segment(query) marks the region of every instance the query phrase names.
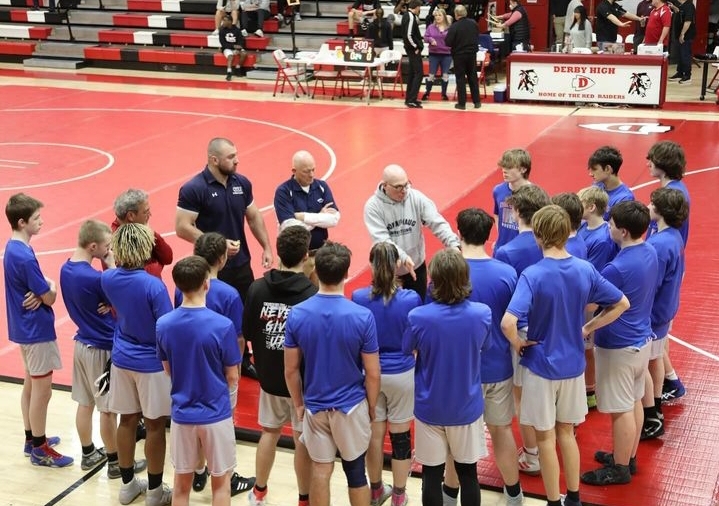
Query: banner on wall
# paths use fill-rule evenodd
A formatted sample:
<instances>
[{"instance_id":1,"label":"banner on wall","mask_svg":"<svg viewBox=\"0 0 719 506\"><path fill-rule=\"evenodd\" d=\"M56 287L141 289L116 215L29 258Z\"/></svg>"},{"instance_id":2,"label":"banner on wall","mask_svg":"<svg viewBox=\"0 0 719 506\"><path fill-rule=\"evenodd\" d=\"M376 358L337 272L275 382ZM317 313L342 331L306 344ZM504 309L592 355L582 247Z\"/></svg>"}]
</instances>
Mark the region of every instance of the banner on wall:
<instances>
[{"instance_id":1,"label":"banner on wall","mask_svg":"<svg viewBox=\"0 0 719 506\"><path fill-rule=\"evenodd\" d=\"M509 96L512 100L618 103L628 104L659 105L662 74L661 62L654 66L638 66L634 64L597 64L587 63L575 64L543 62L511 62Z\"/></svg>"}]
</instances>

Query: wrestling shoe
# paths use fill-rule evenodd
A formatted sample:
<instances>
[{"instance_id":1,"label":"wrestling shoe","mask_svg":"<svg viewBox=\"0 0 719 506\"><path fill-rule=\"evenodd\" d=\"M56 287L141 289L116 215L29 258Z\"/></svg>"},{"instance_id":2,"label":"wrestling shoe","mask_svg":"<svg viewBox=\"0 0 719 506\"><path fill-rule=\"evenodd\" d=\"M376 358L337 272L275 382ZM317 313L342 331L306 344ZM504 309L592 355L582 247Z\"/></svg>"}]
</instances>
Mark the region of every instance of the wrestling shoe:
<instances>
[{"instance_id":1,"label":"wrestling shoe","mask_svg":"<svg viewBox=\"0 0 719 506\"><path fill-rule=\"evenodd\" d=\"M121 478L121 474L118 461L113 462L109 462L108 465L107 475L108 479L117 479ZM145 470L147 466L147 463L145 459L139 459L134 461L134 473L136 474L141 472Z\"/></svg>"},{"instance_id":2,"label":"wrestling shoe","mask_svg":"<svg viewBox=\"0 0 719 506\"><path fill-rule=\"evenodd\" d=\"M516 497L509 496L505 487L503 491L506 506L522 506L524 503L524 496L522 490Z\"/></svg>"},{"instance_id":3,"label":"wrestling shoe","mask_svg":"<svg viewBox=\"0 0 719 506\"><path fill-rule=\"evenodd\" d=\"M149 488L146 493L145 502L146 506L163 506L170 505L172 501L172 491L167 484L163 483L161 485L151 490Z\"/></svg>"},{"instance_id":4,"label":"wrestling shoe","mask_svg":"<svg viewBox=\"0 0 719 506\"><path fill-rule=\"evenodd\" d=\"M234 472L231 477L231 497L250 490L255 486L255 477L246 478L239 475L238 473Z\"/></svg>"},{"instance_id":5,"label":"wrestling shoe","mask_svg":"<svg viewBox=\"0 0 719 506\"><path fill-rule=\"evenodd\" d=\"M599 463L605 466L613 466L615 463L613 455L614 454L610 452L598 451L594 453L594 460ZM631 457L629 463L629 469L631 475L635 475L637 471L637 466L636 457Z\"/></svg>"},{"instance_id":6,"label":"wrestling shoe","mask_svg":"<svg viewBox=\"0 0 719 506\"><path fill-rule=\"evenodd\" d=\"M96 448L91 454L87 455L83 455L81 461L81 470L90 470L104 464L107 460L107 456L104 448Z\"/></svg>"},{"instance_id":7,"label":"wrestling shoe","mask_svg":"<svg viewBox=\"0 0 719 506\"><path fill-rule=\"evenodd\" d=\"M672 380L665 379L663 383L662 396L662 401L669 401L680 398L686 394L686 390L683 384L680 379Z\"/></svg>"},{"instance_id":8,"label":"wrestling shoe","mask_svg":"<svg viewBox=\"0 0 719 506\"><path fill-rule=\"evenodd\" d=\"M192 487L195 492L201 492L205 487L207 483L208 479L209 472L207 467L205 466L204 470L200 473L194 472Z\"/></svg>"},{"instance_id":9,"label":"wrestling shoe","mask_svg":"<svg viewBox=\"0 0 719 506\"><path fill-rule=\"evenodd\" d=\"M540 472L540 465L538 455L533 455L527 452L523 446L519 451L518 461L519 471L531 475L538 475Z\"/></svg>"},{"instance_id":10,"label":"wrestling shoe","mask_svg":"<svg viewBox=\"0 0 719 506\"><path fill-rule=\"evenodd\" d=\"M379 506L383 504L387 499L391 497L392 493L392 486L383 483L380 488L371 490L371 499L370 506Z\"/></svg>"},{"instance_id":11,"label":"wrestling shoe","mask_svg":"<svg viewBox=\"0 0 719 506\"><path fill-rule=\"evenodd\" d=\"M30 458L33 447L32 443L32 439L30 439L25 441L24 446L24 455ZM60 437L47 437L46 442L48 446L53 447L58 446L61 441Z\"/></svg>"},{"instance_id":12,"label":"wrestling shoe","mask_svg":"<svg viewBox=\"0 0 719 506\"><path fill-rule=\"evenodd\" d=\"M628 466L610 465L591 471L582 474L580 478L582 483L598 486L602 486L620 484L628 484L631 480L631 474Z\"/></svg>"},{"instance_id":13,"label":"wrestling shoe","mask_svg":"<svg viewBox=\"0 0 719 506\"><path fill-rule=\"evenodd\" d=\"M133 480L127 483L122 483L119 493L119 500L120 504L125 505L132 503L137 497L147 491L148 482L144 479L133 478Z\"/></svg>"},{"instance_id":14,"label":"wrestling shoe","mask_svg":"<svg viewBox=\"0 0 719 506\"><path fill-rule=\"evenodd\" d=\"M62 455L49 446L46 441L46 443L39 447L33 448L30 458L32 464L38 466L54 467L57 468L72 465L74 461L71 457Z\"/></svg>"}]
</instances>

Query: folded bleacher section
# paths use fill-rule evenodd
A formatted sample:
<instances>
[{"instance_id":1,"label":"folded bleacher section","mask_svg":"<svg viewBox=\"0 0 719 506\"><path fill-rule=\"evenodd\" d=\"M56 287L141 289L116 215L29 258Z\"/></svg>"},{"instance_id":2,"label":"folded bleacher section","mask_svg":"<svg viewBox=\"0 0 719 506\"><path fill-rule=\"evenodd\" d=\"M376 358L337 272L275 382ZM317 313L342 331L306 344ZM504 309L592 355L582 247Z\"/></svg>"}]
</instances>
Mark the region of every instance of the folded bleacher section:
<instances>
[{"instance_id":1,"label":"folded bleacher section","mask_svg":"<svg viewBox=\"0 0 719 506\"><path fill-rule=\"evenodd\" d=\"M0 0L0 61L24 62L28 66L76 68L90 66L168 71L213 72L221 74L226 62L219 50L219 37L213 34L216 0L81 0L77 6L66 11L61 2L59 11L49 12L48 0L43 0L41 10L32 10L32 0ZM302 20L295 23L296 47L306 50L316 49L329 38L337 37L351 1L314 0L300 4ZM290 26L271 17L263 25L264 37L258 37L251 33L246 39L248 55L243 65L248 69L273 69L272 51L280 48L291 54L293 48ZM272 14L276 14L276 3L272 2Z\"/></svg>"}]
</instances>

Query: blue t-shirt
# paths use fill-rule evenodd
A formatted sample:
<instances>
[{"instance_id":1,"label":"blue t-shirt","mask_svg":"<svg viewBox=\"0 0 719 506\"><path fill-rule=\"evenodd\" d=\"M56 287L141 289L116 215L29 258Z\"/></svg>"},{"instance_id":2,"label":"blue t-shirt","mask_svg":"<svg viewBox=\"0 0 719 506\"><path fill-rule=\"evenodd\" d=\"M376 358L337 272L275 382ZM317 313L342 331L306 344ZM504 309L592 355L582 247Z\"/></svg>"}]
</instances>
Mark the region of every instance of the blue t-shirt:
<instances>
[{"instance_id":1,"label":"blue t-shirt","mask_svg":"<svg viewBox=\"0 0 719 506\"><path fill-rule=\"evenodd\" d=\"M101 278L101 286L109 301L115 310L117 318L111 358L114 365L124 369L145 373L159 372L163 369L156 352L156 320L173 309L167 289L161 280L149 274L143 269L130 270L122 268L103 271Z\"/></svg>"},{"instance_id":2,"label":"blue t-shirt","mask_svg":"<svg viewBox=\"0 0 719 506\"><path fill-rule=\"evenodd\" d=\"M568 253L575 257L580 259L587 260L588 255L588 251L587 246L582 237L577 233L577 235L568 238L566 245L566 249Z\"/></svg>"},{"instance_id":3,"label":"blue t-shirt","mask_svg":"<svg viewBox=\"0 0 719 506\"><path fill-rule=\"evenodd\" d=\"M633 193L629 187L626 184L622 183L616 188L608 191L603 183L596 183L597 186L605 190L609 197L608 204L604 214L604 220L609 222L609 214L612 206L622 201L630 201L635 200Z\"/></svg>"},{"instance_id":4,"label":"blue t-shirt","mask_svg":"<svg viewBox=\"0 0 719 506\"><path fill-rule=\"evenodd\" d=\"M629 347L639 347L652 337L652 331L650 317L658 280L657 270L658 266L657 254L654 248L645 242L636 245L622 248L617 255L602 271L602 275L610 282L624 293L630 302L630 307L613 322L595 332L595 345L602 348L613 349Z\"/></svg>"},{"instance_id":5,"label":"blue t-shirt","mask_svg":"<svg viewBox=\"0 0 719 506\"><path fill-rule=\"evenodd\" d=\"M482 383L496 383L506 380L512 376L513 368L509 341L505 337L501 329L501 321L517 284L517 275L512 267L495 259L466 259L470 269L470 279L472 291L469 297L471 301L483 303L490 308L492 316L491 332L482 352L481 359Z\"/></svg>"},{"instance_id":6,"label":"blue t-shirt","mask_svg":"<svg viewBox=\"0 0 719 506\"><path fill-rule=\"evenodd\" d=\"M174 422L185 424L210 424L224 420L232 416L228 384L225 375L225 368L235 366L241 362L241 357L237 343L237 334L234 323L227 318L205 307L192 308L180 307L160 317L156 323L157 339L156 355L158 359L169 363L172 384L171 395L172 400L171 417Z\"/></svg>"},{"instance_id":7,"label":"blue t-shirt","mask_svg":"<svg viewBox=\"0 0 719 506\"><path fill-rule=\"evenodd\" d=\"M513 215L511 207L506 201L513 193L508 183L504 182L495 186L493 190L494 215L498 217L498 237L494 247L495 251L502 246L510 241L518 235L518 224Z\"/></svg>"},{"instance_id":8,"label":"blue t-shirt","mask_svg":"<svg viewBox=\"0 0 719 506\"><path fill-rule=\"evenodd\" d=\"M658 267L657 279L658 285L651 312L651 321L652 329L657 338L663 338L668 334L670 325L678 310L680 294L680 289L684 271L684 245L680 230L669 227L654 234L647 241L657 251Z\"/></svg>"},{"instance_id":9,"label":"blue t-shirt","mask_svg":"<svg viewBox=\"0 0 719 506\"><path fill-rule=\"evenodd\" d=\"M688 191L684 183L680 180L670 180L665 187L678 190L682 192L686 200L688 207L690 204L690 199ZM684 246L685 248L688 240L689 226L689 215L687 218L679 228L680 233L683 240ZM649 225L646 237L648 238L652 235L657 232L657 225L656 221L652 220Z\"/></svg>"},{"instance_id":10,"label":"blue t-shirt","mask_svg":"<svg viewBox=\"0 0 719 506\"><path fill-rule=\"evenodd\" d=\"M355 290L352 294L352 301L369 309L374 316L377 328L381 374L397 374L408 371L414 367L415 362L413 354L407 354L402 351L402 338L408 323L407 316L410 310L423 304L419 296L414 290L407 290L399 288L386 305L382 296L371 297L371 287Z\"/></svg>"},{"instance_id":11,"label":"blue t-shirt","mask_svg":"<svg viewBox=\"0 0 719 506\"><path fill-rule=\"evenodd\" d=\"M534 235L532 231L524 231L518 235L508 243L500 248L495 250L494 258L512 266L519 275L529 266L539 262L543 257L542 251L537 244Z\"/></svg>"},{"instance_id":12,"label":"blue t-shirt","mask_svg":"<svg viewBox=\"0 0 719 506\"><path fill-rule=\"evenodd\" d=\"M408 353L417 351L415 371L415 417L427 424L445 426L467 425L477 420L483 413L483 401L481 367L482 350L491 332L492 321L491 310L484 304L466 300L450 305L435 302L416 308L409 313L409 325L403 339L403 350Z\"/></svg>"},{"instance_id":13,"label":"blue t-shirt","mask_svg":"<svg viewBox=\"0 0 719 506\"><path fill-rule=\"evenodd\" d=\"M537 243L534 235L532 231L526 231L519 234L508 243L501 248L495 251L494 257L498 260L503 262L513 267L518 276L529 266L537 263L543 258L543 254ZM527 322L526 318L520 318L518 322L518 328L521 329L527 327Z\"/></svg>"},{"instance_id":14,"label":"blue t-shirt","mask_svg":"<svg viewBox=\"0 0 719 506\"><path fill-rule=\"evenodd\" d=\"M50 291L50 287L42 273L32 248L21 240L10 239L7 243L3 258L5 289L5 298L9 341L21 344L31 344L56 340L56 334L54 326L54 313L52 307L44 304L34 311L24 309L22 305L26 293L31 292L37 296L44 295Z\"/></svg>"},{"instance_id":15,"label":"blue t-shirt","mask_svg":"<svg viewBox=\"0 0 719 506\"><path fill-rule=\"evenodd\" d=\"M213 277L210 281L210 286L206 296L206 307L230 319L235 326L236 332L236 337L242 335L242 320L244 307L238 292L235 288L225 282ZM183 301L183 296L181 291L176 288L175 291L174 304L176 308L180 307Z\"/></svg>"},{"instance_id":16,"label":"blue t-shirt","mask_svg":"<svg viewBox=\"0 0 719 506\"><path fill-rule=\"evenodd\" d=\"M528 368L535 374L545 379L556 380L575 378L583 373L586 365L582 332L586 304L595 303L606 306L616 304L622 297L621 291L603 278L589 262L571 256L564 259L546 258L525 270L520 277L507 311L518 318L528 318L528 339L539 343L525 348L520 364Z\"/></svg>"},{"instance_id":17,"label":"blue t-shirt","mask_svg":"<svg viewBox=\"0 0 719 506\"><path fill-rule=\"evenodd\" d=\"M587 260L594 265L597 270L601 271L607 263L613 259L618 251L618 247L615 242L611 239L608 222L604 222L598 227L593 229L589 229L586 222L579 227L577 235L582 237L587 248Z\"/></svg>"},{"instance_id":18,"label":"blue t-shirt","mask_svg":"<svg viewBox=\"0 0 719 506\"><path fill-rule=\"evenodd\" d=\"M305 301L293 306L286 321L285 348L300 348L304 359L304 400L306 408L313 413L325 410L337 409L345 413L366 398L362 354L377 353L379 349L375 321L371 311L339 295L316 294Z\"/></svg>"},{"instance_id":19,"label":"blue t-shirt","mask_svg":"<svg viewBox=\"0 0 719 506\"><path fill-rule=\"evenodd\" d=\"M293 177L276 188L274 199L274 208L280 225L286 220L294 217L295 212L319 213L327 203L333 202L332 208L338 210L333 196L328 184L323 181L314 179L306 192ZM326 228L314 227L311 231L310 249L317 249L328 239L328 232Z\"/></svg>"},{"instance_id":20,"label":"blue t-shirt","mask_svg":"<svg viewBox=\"0 0 719 506\"><path fill-rule=\"evenodd\" d=\"M246 177L237 173L229 175L226 186L217 181L207 167L182 186L179 191L178 208L188 211L198 213L195 222L196 227L203 232L219 232L228 239L240 241L240 248L238 253L228 259L226 266L233 268L242 266L250 262L250 254L246 238L244 225L246 209L253 203L252 185Z\"/></svg>"},{"instance_id":21,"label":"blue t-shirt","mask_svg":"<svg viewBox=\"0 0 719 506\"><path fill-rule=\"evenodd\" d=\"M104 303L109 304L107 298L101 288L101 272L93 268L91 264L85 261L74 261L68 260L62 266L60 272L60 287L64 303L70 317L78 328L75 339L85 344L104 350L111 350L116 321L111 313L101 314L97 311L99 304Z\"/></svg>"}]
</instances>

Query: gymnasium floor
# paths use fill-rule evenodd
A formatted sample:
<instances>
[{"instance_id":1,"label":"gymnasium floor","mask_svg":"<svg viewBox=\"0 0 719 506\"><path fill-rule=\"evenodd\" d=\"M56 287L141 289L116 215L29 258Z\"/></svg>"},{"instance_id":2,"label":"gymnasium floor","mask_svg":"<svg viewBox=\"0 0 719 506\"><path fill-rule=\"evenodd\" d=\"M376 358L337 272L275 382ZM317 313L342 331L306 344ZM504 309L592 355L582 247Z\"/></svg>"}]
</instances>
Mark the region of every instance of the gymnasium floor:
<instances>
[{"instance_id":1,"label":"gymnasium floor","mask_svg":"<svg viewBox=\"0 0 719 506\"><path fill-rule=\"evenodd\" d=\"M271 97L271 86L180 76L170 79L143 72L117 76L102 72L27 72L16 66L0 66L0 200L22 190L45 202L43 232L32 241L44 272L54 280L73 247L79 223L90 217L111 221L113 197L128 187L139 187L150 193L153 216L149 224L168 238L177 259L191 252L190 245L174 237L174 213L179 186L203 167L207 140L218 135L232 138L240 149L240 171L253 181L255 201L263 211L273 243L277 225L271 206L275 186L290 176L290 158L297 149L309 149L316 158L318 176L328 180L342 213L341 223L330 235L354 250L350 288L367 283L366 254L371 245L362 221L362 205L375 188L384 165L397 162L406 168L415 187L430 195L452 224L458 210L472 205L491 210L491 187L502 179L495 165L505 148L527 148L534 158L531 179L551 193L578 190L590 183L585 160L598 145L613 144L622 151L625 160L620 175L644 203L657 184L648 176L644 155L656 140L672 139L684 145L688 160L686 183L692 196L692 221L681 307L673 332L682 342L672 344L672 360L690 392L666 410L667 432L661 440L641 444L639 456L640 470L631 485L607 488L581 487L584 504L665 506L719 504L719 461L712 436L719 430L718 330L710 324L719 290L718 243L709 212L719 181L719 109L709 104L669 104L663 109L605 109L485 103L481 111L455 111L449 103L430 102L423 111L405 109L400 99L375 101L369 106L350 100L293 100L291 95ZM593 469L592 453L610 447L609 418L592 411L578 432L584 470ZM73 328L61 302L55 306L58 335L66 367L54 378L59 385L69 385ZM3 338L0 342L0 376L21 378L23 367L16 347ZM20 415L16 400L0 384L5 433L20 438ZM11 480L11 490L0 493L1 504L53 504L54 492L25 503L26 479ZM60 504L93 504L103 498L87 492L87 483L79 483ZM49 426L72 440L71 403L65 402L62 419L50 419ZM478 465L480 481L489 488L500 485L496 469L489 458ZM63 491L82 475L77 465L73 471L29 470L32 482L47 475L68 476ZM236 412L236 425L256 429L254 407ZM17 460L15 444L0 450L0 469ZM541 479L522 476L522 485L529 493L542 494ZM250 400L257 394L256 382L242 381L242 394ZM238 470L247 476L254 468L245 458ZM5 475L19 473L25 463L6 468ZM346 504L341 485L334 504ZM255 259L259 257L256 241L250 240ZM429 249L437 249L437 241L429 237ZM411 502L419 505L419 491Z\"/></svg>"}]
</instances>

